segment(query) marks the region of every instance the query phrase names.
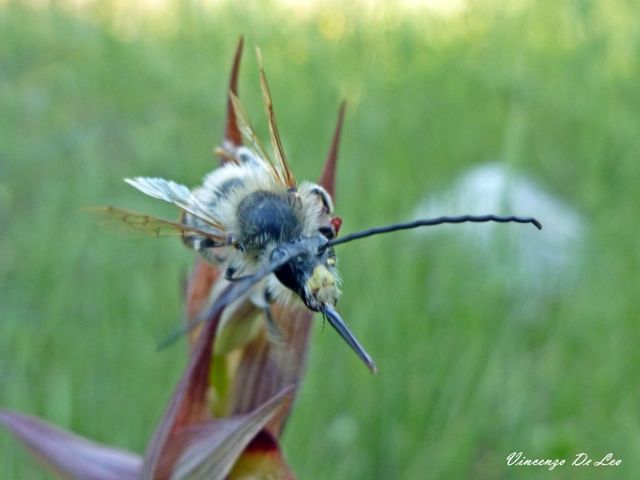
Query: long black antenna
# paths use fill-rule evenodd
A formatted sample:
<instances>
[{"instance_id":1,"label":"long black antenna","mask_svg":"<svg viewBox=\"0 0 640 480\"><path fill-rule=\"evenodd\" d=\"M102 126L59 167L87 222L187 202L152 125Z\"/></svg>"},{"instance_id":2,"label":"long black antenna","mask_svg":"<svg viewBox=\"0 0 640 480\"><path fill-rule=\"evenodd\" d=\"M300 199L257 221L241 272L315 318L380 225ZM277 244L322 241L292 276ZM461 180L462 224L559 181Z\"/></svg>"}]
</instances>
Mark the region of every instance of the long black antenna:
<instances>
[{"instance_id":1,"label":"long black antenna","mask_svg":"<svg viewBox=\"0 0 640 480\"><path fill-rule=\"evenodd\" d=\"M345 243L355 240L375 235L425 226L431 226L449 223L458 224L456 223L474 222L478 223L483 222L492 222L507 223L511 222L520 223L531 223L541 231L542 225L539 221L532 217L507 216L487 215L478 216L470 215L464 215L462 216L444 216L431 219L425 219L404 223L394 224L386 226L373 228L353 233L330 241L322 247L325 248Z\"/></svg>"}]
</instances>

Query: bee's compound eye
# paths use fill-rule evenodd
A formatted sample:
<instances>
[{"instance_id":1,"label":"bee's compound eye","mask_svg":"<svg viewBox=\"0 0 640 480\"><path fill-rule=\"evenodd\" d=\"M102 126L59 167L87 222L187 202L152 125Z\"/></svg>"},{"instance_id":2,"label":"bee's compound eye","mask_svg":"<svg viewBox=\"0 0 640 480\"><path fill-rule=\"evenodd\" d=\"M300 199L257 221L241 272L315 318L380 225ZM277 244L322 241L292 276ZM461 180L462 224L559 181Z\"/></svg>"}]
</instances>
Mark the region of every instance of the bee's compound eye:
<instances>
[{"instance_id":1,"label":"bee's compound eye","mask_svg":"<svg viewBox=\"0 0 640 480\"><path fill-rule=\"evenodd\" d=\"M324 226L319 228L319 233L329 240L331 240L335 237L334 228L331 226Z\"/></svg>"},{"instance_id":2,"label":"bee's compound eye","mask_svg":"<svg viewBox=\"0 0 640 480\"><path fill-rule=\"evenodd\" d=\"M333 211L333 204L330 196L326 190L318 185L310 191L319 197L325 209L326 213L331 214Z\"/></svg>"}]
</instances>

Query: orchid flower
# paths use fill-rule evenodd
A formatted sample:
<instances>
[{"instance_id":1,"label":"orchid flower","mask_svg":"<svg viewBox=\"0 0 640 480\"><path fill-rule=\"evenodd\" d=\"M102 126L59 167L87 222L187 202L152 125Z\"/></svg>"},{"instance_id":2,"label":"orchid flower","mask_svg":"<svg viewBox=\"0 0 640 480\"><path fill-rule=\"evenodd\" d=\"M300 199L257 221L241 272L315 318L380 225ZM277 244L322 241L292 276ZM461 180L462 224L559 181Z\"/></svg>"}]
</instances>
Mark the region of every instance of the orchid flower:
<instances>
[{"instance_id":1,"label":"orchid flower","mask_svg":"<svg viewBox=\"0 0 640 480\"><path fill-rule=\"evenodd\" d=\"M255 328L256 308L247 301L239 302L228 294L232 286L226 287L218 269L198 258L188 282L186 292L186 322L192 326L206 311L206 320L190 330L190 360L175 388L168 406L143 454L131 452L112 446L97 443L63 430L35 417L12 411L0 410L0 421L49 469L64 478L99 480L153 479L294 478L279 446L279 440L304 373L309 340L312 312L275 305L274 315L286 341L274 345L263 328ZM223 144L219 150L221 164L228 160L228 152L243 144L231 98L237 94L238 75L243 43L240 38L232 67ZM319 182L332 195L334 190L335 168L344 111L344 103L340 109L333 141Z\"/></svg>"}]
</instances>

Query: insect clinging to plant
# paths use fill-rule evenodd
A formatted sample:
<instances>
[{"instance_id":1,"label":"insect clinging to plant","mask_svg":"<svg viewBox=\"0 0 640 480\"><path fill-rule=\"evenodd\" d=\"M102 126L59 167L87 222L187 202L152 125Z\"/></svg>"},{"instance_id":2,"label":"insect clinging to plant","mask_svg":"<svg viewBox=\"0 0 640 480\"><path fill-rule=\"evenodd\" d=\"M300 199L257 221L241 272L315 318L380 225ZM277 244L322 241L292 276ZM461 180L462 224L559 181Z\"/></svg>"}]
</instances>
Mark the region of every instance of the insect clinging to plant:
<instances>
[{"instance_id":1,"label":"insect clinging to plant","mask_svg":"<svg viewBox=\"0 0 640 480\"><path fill-rule=\"evenodd\" d=\"M230 285L208 310L218 309L234 302L247 300L264 312L268 331L277 337L278 329L271 310L273 302L288 305L298 303L315 312L320 312L367 366L375 372L377 366L337 312L336 304L340 296L340 280L336 264L336 246L370 236L405 229L449 223L476 222L507 222L530 223L540 229L541 225L535 218L527 217L484 215L478 216L441 217L373 228L338 238L342 220L335 215L332 196L336 151L344 113L344 103L341 107L332 149L320 184L296 181L289 165L278 131L270 92L259 51L260 82L266 111L274 159L261 144L250 124L246 113L237 95L236 83L242 44L241 39L236 54L228 103L226 140L217 152L224 160L222 165L207 175L201 186L193 189L163 178L141 177L124 179L127 183L147 195L175 205L182 211L180 221L171 221L112 207L101 208L99 213L125 222L131 227L158 235L178 234L187 246L197 251L208 261L224 271L224 281ZM200 318L203 322L208 316L206 312ZM194 322L180 333L194 327Z\"/></svg>"}]
</instances>

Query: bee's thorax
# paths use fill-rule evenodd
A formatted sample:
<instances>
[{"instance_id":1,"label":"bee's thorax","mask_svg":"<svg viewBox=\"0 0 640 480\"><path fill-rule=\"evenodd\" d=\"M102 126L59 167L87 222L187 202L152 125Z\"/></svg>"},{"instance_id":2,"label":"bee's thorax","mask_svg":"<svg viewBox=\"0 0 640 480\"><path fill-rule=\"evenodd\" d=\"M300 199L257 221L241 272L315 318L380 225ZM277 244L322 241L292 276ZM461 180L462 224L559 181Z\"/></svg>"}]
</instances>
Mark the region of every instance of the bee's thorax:
<instances>
[{"instance_id":1,"label":"bee's thorax","mask_svg":"<svg viewBox=\"0 0 640 480\"><path fill-rule=\"evenodd\" d=\"M237 215L239 231L237 241L245 246L246 250L261 251L270 243L277 242L290 241L301 234L300 222L291 203L285 194L259 190L251 193L241 200L237 208Z\"/></svg>"}]
</instances>

